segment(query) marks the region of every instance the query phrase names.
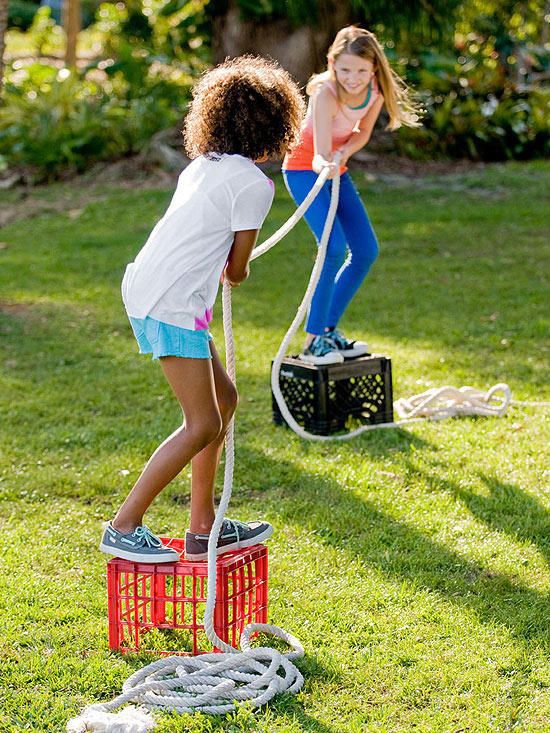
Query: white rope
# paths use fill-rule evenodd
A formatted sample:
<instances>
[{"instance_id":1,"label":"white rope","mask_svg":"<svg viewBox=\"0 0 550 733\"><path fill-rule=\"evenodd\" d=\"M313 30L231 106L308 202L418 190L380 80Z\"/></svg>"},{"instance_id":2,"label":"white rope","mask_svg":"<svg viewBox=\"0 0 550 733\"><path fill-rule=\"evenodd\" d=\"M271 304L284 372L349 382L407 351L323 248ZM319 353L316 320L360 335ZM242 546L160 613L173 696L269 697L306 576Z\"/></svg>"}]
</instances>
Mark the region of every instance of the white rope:
<instances>
[{"instance_id":1,"label":"white rope","mask_svg":"<svg viewBox=\"0 0 550 733\"><path fill-rule=\"evenodd\" d=\"M500 417L504 415L510 403L511 393L507 384L502 383L494 386L486 392L481 391L468 386L457 388L449 386L431 389L407 399L402 398L394 402L394 406L399 416L407 420L418 417L441 419L458 416L489 416Z\"/></svg>"},{"instance_id":2,"label":"white rope","mask_svg":"<svg viewBox=\"0 0 550 733\"><path fill-rule=\"evenodd\" d=\"M282 691L296 692L302 687L304 680L301 673L291 660L303 656L303 647L297 639L279 627L266 624L249 624L241 634L241 652L222 640L214 630L214 611L216 600L216 570L217 540L231 496L234 466L234 420L230 421L225 440L225 462L224 487L209 538L207 599L204 621L205 632L210 642L223 652L190 657L169 656L148 665L130 676L123 686L123 693L110 702L90 706L67 724L67 733L83 733L87 731L101 731L105 733L144 733L154 726L154 720L146 710L166 710L189 713L194 711L215 714L223 714L235 710L237 704L246 701L254 707L262 706ZM222 292L227 373L235 384L235 365L231 310L231 287L225 280ZM283 654L269 647L251 648L250 635L261 632L275 635L289 644L293 651ZM129 708L115 715L111 711L131 702L140 704L143 709Z\"/></svg>"},{"instance_id":3,"label":"white rope","mask_svg":"<svg viewBox=\"0 0 550 733\"><path fill-rule=\"evenodd\" d=\"M234 466L234 423L232 419L226 433L224 487L208 543L208 576L205 630L209 641L223 652L191 657L172 656L161 659L136 672L124 683L122 694L110 702L90 706L67 724L67 733L101 731L105 733L145 733L156 725L149 710L168 710L222 714L235 710L237 703L246 701L254 707L262 706L282 691L296 692L303 686L304 678L291 661L304 655L303 647L297 639L281 628L266 624L249 624L241 634L241 652L229 645L216 634L213 621L216 598L216 559L217 541L231 496ZM505 384L496 384L486 394L470 387L432 389L408 399L397 400L394 405L402 420L398 422L365 425L345 435L321 436L307 432L295 421L284 400L279 383L280 367L291 340L304 319L320 276L338 203L340 178L337 174L333 179L330 205L315 263L304 297L274 359L271 377L271 386L283 418L300 437L318 441L350 439L368 430L399 427L404 424L430 419L441 419L457 415L503 415L510 403L510 388ZM254 250L251 261L264 254L289 232L307 210L327 179L330 170L325 168L304 201L290 218L275 234ZM225 281L222 297L227 370L232 382L236 381L231 309L231 286ZM289 644L293 651L283 654L269 647L251 648L250 636L260 632L277 636ZM142 708L129 707L115 714L110 712L128 703L138 703Z\"/></svg>"},{"instance_id":4,"label":"white rope","mask_svg":"<svg viewBox=\"0 0 550 733\"><path fill-rule=\"evenodd\" d=\"M268 251L291 231L298 222L303 216L323 186L327 179L329 174L329 169L325 167L318 177L314 185L304 200L286 222L269 238L263 243L255 247L251 256L250 261L254 260ZM337 176L338 184L339 186L339 176Z\"/></svg>"},{"instance_id":5,"label":"white rope","mask_svg":"<svg viewBox=\"0 0 550 733\"><path fill-rule=\"evenodd\" d=\"M337 440L350 440L367 431L378 429L396 428L403 425L428 419L437 420L462 415L475 415L502 416L510 403L511 394L507 384L497 384L486 393L481 392L470 387L455 388L451 387L429 390L419 395L394 402L394 407L402 419L396 422L381 423L365 425L342 435L319 435L308 432L295 420L288 407L281 391L279 377L282 363L291 341L305 317L321 273L338 204L339 188L339 174L333 180L330 205L318 250L317 256L307 289L295 317L284 338L273 361L271 376L271 387L282 417L295 433L301 438L322 442ZM262 254L278 241L280 231L286 233L292 228L285 225L262 245L255 250L253 257ZM292 227L297 221L297 213L303 214L313 199L308 197L287 223L293 222ZM321 189L322 184L315 190L322 178L322 173L310 193ZM498 393L502 393L502 398L498 398Z\"/></svg>"},{"instance_id":6,"label":"white rope","mask_svg":"<svg viewBox=\"0 0 550 733\"><path fill-rule=\"evenodd\" d=\"M303 647L297 639L279 627L266 624L249 624L242 632L240 641L241 653L219 637L214 628L214 611L216 600L216 573L217 541L231 496L234 466L234 422L232 419L226 432L224 486L209 539L207 598L204 621L205 632L210 642L223 652L190 657L172 656L161 659L139 670L128 678L124 684L122 693L110 702L88 706L80 715L67 723L67 733L84 733L89 730L107 733L145 733L156 725L148 710L174 710L180 712L198 712L221 714L235 710L237 702L247 701L254 707L262 706L282 691L296 692L303 686L304 678L292 660L304 655ZM231 303L231 287L225 279L222 292L224 333L226 346L226 367L230 379L236 383ZM311 192L291 219L253 254L254 258L267 251L279 241L296 223L315 197L328 176L328 168L319 177ZM250 635L261 632L279 637L291 646L293 651L283 654L269 647L250 648ZM142 708L129 707L115 714L110 712L128 703L138 703ZM332 220L336 210L331 201Z\"/></svg>"}]
</instances>

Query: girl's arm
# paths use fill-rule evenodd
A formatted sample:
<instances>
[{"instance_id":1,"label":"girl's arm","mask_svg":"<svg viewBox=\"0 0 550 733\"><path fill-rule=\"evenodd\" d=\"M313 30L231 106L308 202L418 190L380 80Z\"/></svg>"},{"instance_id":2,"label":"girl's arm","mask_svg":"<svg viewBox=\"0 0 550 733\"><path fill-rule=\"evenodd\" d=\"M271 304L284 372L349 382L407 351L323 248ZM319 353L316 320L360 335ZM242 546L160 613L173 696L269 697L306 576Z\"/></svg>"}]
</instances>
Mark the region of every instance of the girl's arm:
<instances>
[{"instance_id":1,"label":"girl's arm","mask_svg":"<svg viewBox=\"0 0 550 733\"><path fill-rule=\"evenodd\" d=\"M258 234L258 230L243 230L235 232L234 240L229 255L224 274L231 286L236 286L248 278L249 274L249 263L250 257L257 240Z\"/></svg>"},{"instance_id":2,"label":"girl's arm","mask_svg":"<svg viewBox=\"0 0 550 733\"><path fill-rule=\"evenodd\" d=\"M328 88L324 87L319 90L312 99L313 109L314 155L312 167L316 173L320 173L323 167L328 166L334 168L334 164L332 164L332 133L333 119L337 111L337 103L335 97Z\"/></svg>"},{"instance_id":3,"label":"girl's arm","mask_svg":"<svg viewBox=\"0 0 550 733\"><path fill-rule=\"evenodd\" d=\"M360 122L358 131L352 133L351 137L341 150L342 153L341 164L345 165L349 157L366 145L371 137L372 131L381 111L384 101L382 95L379 95L371 108Z\"/></svg>"}]
</instances>

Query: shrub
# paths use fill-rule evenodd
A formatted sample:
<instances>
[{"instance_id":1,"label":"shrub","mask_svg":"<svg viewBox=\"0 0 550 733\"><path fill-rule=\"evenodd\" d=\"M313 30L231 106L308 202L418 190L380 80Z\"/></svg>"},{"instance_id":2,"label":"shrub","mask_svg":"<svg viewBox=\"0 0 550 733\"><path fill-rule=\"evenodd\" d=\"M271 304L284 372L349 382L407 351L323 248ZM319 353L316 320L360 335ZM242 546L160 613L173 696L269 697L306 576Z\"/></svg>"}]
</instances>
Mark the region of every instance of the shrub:
<instances>
[{"instance_id":1,"label":"shrub","mask_svg":"<svg viewBox=\"0 0 550 733\"><path fill-rule=\"evenodd\" d=\"M14 29L9 32L8 47L13 44L18 50L17 56L27 56L36 55L37 57L49 55L56 55L63 47L65 42L63 29L55 23L49 6L34 7L34 12L31 23L25 31Z\"/></svg>"},{"instance_id":2,"label":"shrub","mask_svg":"<svg viewBox=\"0 0 550 733\"><path fill-rule=\"evenodd\" d=\"M202 15L186 5L182 8L178 0L156 7L154 18L149 17L149 9L136 0L125 3L101 3L97 9L97 21L92 31L102 42L101 57L78 71L37 63L27 65L19 59L6 72L6 82L0 114L0 159L12 166L24 166L34 180L52 179L69 171L81 171L97 160L114 159L140 151L157 131L171 127L183 117L193 77L202 70L206 53ZM42 7L35 14L29 31L24 35L38 56L50 49L61 29L52 21L50 7ZM97 5L97 0L86 0L85 5L92 9Z\"/></svg>"},{"instance_id":3,"label":"shrub","mask_svg":"<svg viewBox=\"0 0 550 733\"><path fill-rule=\"evenodd\" d=\"M504 93L499 97L493 93L486 96L461 95L459 91L453 90L440 101L435 99L432 93L423 93L422 98L427 111L423 127L415 130L407 129L400 130L397 140L398 151L414 157L440 156L491 161L511 159L527 159L546 156L550 151L550 143L547 112L550 95L542 90L533 90L522 93Z\"/></svg>"},{"instance_id":4,"label":"shrub","mask_svg":"<svg viewBox=\"0 0 550 733\"><path fill-rule=\"evenodd\" d=\"M427 157L440 156L492 161L511 159L526 159L546 156L550 151L547 111L550 93L534 84L520 86L502 78L499 68L475 63L459 63L456 59L429 54L419 59L417 66L409 76L417 88L426 112L421 129L401 129L395 140L398 152L415 157Z\"/></svg>"},{"instance_id":5,"label":"shrub","mask_svg":"<svg viewBox=\"0 0 550 733\"><path fill-rule=\"evenodd\" d=\"M179 87L179 105L173 105L174 94L168 96L163 84L159 85L161 94L152 80L139 98L127 95L127 85L121 80L92 80L65 69L58 70L42 64L35 64L11 75L6 85L4 103L0 110L0 153L11 166L23 166L29 170L34 180L51 179L68 171L82 171L91 163L98 160L112 159L140 151L156 131L173 125L182 115L182 107L188 98L188 87Z\"/></svg>"}]
</instances>

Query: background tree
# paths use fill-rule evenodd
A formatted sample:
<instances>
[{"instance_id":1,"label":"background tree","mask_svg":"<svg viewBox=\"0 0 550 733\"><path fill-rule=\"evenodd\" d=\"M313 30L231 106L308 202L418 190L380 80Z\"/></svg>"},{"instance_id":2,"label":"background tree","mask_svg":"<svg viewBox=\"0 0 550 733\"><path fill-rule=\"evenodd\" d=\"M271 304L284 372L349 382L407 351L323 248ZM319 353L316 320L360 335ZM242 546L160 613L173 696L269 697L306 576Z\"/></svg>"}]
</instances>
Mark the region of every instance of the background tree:
<instances>
[{"instance_id":1,"label":"background tree","mask_svg":"<svg viewBox=\"0 0 550 733\"><path fill-rule=\"evenodd\" d=\"M8 15L8 0L0 0L0 92L3 85L3 61L5 46L5 34L7 29Z\"/></svg>"},{"instance_id":2,"label":"background tree","mask_svg":"<svg viewBox=\"0 0 550 733\"><path fill-rule=\"evenodd\" d=\"M76 66L76 51L77 39L81 26L81 11L80 0L64 0L63 7L63 24L66 35L66 47L65 62L66 66Z\"/></svg>"},{"instance_id":3,"label":"background tree","mask_svg":"<svg viewBox=\"0 0 550 733\"><path fill-rule=\"evenodd\" d=\"M148 156L169 146L181 146L180 128L195 77L218 59L247 52L273 56L303 82L326 64L326 51L338 28L356 22L376 32L396 70L412 85L425 111L422 128L385 136L383 117L369 148L372 153L392 153L430 160L436 157L488 160L527 159L549 155L548 113L549 93L543 82L550 79L550 52L545 44L549 0L375 0L126 0L120 1L76 0L97 9L93 31L95 55L69 74L48 58L51 49L60 50L60 34L46 6L37 10L24 36L32 63L22 65L18 58L4 68L4 88L0 113L0 163L24 169L29 180L43 180L85 169L98 160L112 160L139 152ZM70 33L68 64L76 63L76 36ZM79 17L74 0L64 0L78 22ZM0 0L0 9L5 11L7 0Z\"/></svg>"},{"instance_id":4,"label":"background tree","mask_svg":"<svg viewBox=\"0 0 550 733\"><path fill-rule=\"evenodd\" d=\"M326 62L326 51L337 30L348 23L359 23L380 33L386 41L399 42L407 48L420 42L431 43L447 37L451 43L455 16L461 0L414 0L404 3L399 0L266 0L260 3L255 0L209 0L205 11L212 21L212 44L214 61L219 62L227 56L234 56L244 53L257 53L273 56L303 83L313 72L320 70Z\"/></svg>"}]
</instances>

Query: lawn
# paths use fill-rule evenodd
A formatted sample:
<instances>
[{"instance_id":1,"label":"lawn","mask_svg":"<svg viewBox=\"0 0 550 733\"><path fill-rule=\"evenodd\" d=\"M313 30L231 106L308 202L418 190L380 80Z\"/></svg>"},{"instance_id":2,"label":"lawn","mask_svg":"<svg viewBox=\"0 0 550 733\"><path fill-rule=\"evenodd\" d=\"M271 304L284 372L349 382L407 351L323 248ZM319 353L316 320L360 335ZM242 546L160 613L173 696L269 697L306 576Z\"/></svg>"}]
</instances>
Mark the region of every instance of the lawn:
<instances>
[{"instance_id":1,"label":"lawn","mask_svg":"<svg viewBox=\"0 0 550 733\"><path fill-rule=\"evenodd\" d=\"M237 458L232 515L239 519L266 518L277 527L270 548L270 620L299 637L307 652L299 664L307 681L298 696L284 695L256 714L245 708L231 717L159 716L161 732L326 733L444 733L517 731L539 733L550 730L549 600L550 514L547 407L512 406L504 419L458 419L371 432L346 443L307 443L271 422L269 364L302 296L315 251L311 237L302 223L279 246L253 264L250 280L236 291L233 306L240 405L236 425ZM0 229L0 607L0 732L59 731L86 704L115 697L128 675L149 659L121 656L108 650L105 557L97 551L102 521L111 517L155 446L178 425L179 413L156 364L138 355L120 300L119 285L125 264L137 251L171 195L168 189L98 184L90 177L33 191L23 202L19 191L0 192L4 213L25 205L29 213ZM343 323L345 331L392 358L395 397L408 396L434 386L468 384L485 389L500 381L508 382L517 401L549 400L545 378L549 352L547 309L548 222L544 188L550 165L514 163L415 178L355 175L380 240L381 256ZM187 523L189 475L186 470L151 507L147 523L158 532L181 537ZM277 198L261 238L268 236L291 214L292 206L279 178ZM221 306L217 305L213 334L222 349Z\"/></svg>"}]
</instances>

